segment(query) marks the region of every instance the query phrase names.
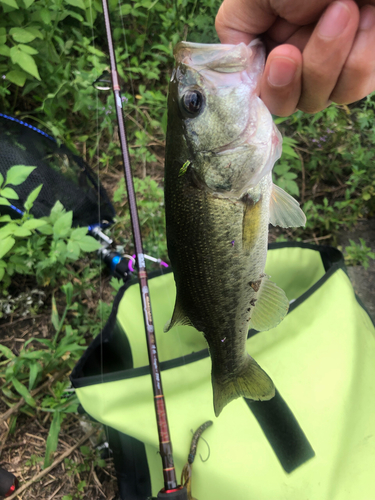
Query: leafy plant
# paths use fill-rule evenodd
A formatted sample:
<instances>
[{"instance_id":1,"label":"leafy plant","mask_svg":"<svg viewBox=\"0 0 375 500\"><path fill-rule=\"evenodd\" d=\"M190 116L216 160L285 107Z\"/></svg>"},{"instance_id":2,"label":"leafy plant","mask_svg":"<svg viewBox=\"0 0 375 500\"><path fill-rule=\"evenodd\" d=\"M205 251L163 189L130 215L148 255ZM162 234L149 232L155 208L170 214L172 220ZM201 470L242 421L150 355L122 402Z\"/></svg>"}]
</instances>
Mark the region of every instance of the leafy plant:
<instances>
[{"instance_id":1,"label":"leafy plant","mask_svg":"<svg viewBox=\"0 0 375 500\"><path fill-rule=\"evenodd\" d=\"M345 247L345 260L346 264L350 266L361 265L366 269L370 266L370 259L375 259L375 253L371 251L371 248L367 247L363 238L359 238L359 244L350 239L350 245Z\"/></svg>"},{"instance_id":2,"label":"leafy plant","mask_svg":"<svg viewBox=\"0 0 375 500\"><path fill-rule=\"evenodd\" d=\"M0 352L5 359L0 365L6 367L0 373L0 377L5 379L5 383L2 389L3 393L9 398L15 396L13 390L24 398L25 402L30 408L32 414L37 407L39 411L52 412L53 416L46 445L46 454L44 462L44 468L52 463L54 453L56 449L61 425L65 414L76 411L78 403L76 396L67 396L66 392L67 382L57 382L52 390L53 397L46 395L39 406L30 392L47 374L66 369L71 367L85 349L84 340L77 330L73 329L70 324L65 324L66 314L70 311L76 310L76 305L73 301L73 287L70 282L62 287L66 300L66 306L61 316L58 313L55 300L53 302L51 322L55 330L52 340L34 337L27 340L18 356L5 346L0 344ZM42 349L35 349L34 344L41 344Z\"/></svg>"},{"instance_id":3,"label":"leafy plant","mask_svg":"<svg viewBox=\"0 0 375 500\"><path fill-rule=\"evenodd\" d=\"M0 238L2 242L0 253L0 288L4 295L11 282L11 277L15 274L35 275L39 284L54 283L58 277L62 276L66 277L69 272L66 267L67 262L77 261L86 252L91 252L100 248L100 244L92 237L87 234L88 228L72 228L72 211L66 212L60 202L56 203L51 212L50 216L38 219L34 218L30 211L41 190L42 184L30 193L24 205L25 211L19 219L13 219L8 215L0 216ZM35 167L21 166L9 168L5 181L0 173L0 204L7 206L11 205L11 200L18 199L18 195L10 185L17 186L26 180Z\"/></svg>"}]
</instances>

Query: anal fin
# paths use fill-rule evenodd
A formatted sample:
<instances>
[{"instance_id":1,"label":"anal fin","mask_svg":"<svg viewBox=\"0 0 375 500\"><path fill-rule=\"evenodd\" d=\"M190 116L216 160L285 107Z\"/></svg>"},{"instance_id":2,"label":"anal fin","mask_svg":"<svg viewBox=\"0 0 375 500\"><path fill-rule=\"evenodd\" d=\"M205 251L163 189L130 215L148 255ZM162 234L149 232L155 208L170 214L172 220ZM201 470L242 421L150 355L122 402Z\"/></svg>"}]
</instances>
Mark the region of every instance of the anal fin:
<instances>
[{"instance_id":1,"label":"anal fin","mask_svg":"<svg viewBox=\"0 0 375 500\"><path fill-rule=\"evenodd\" d=\"M167 332L172 328L177 325L193 326L190 320L186 314L184 312L181 306L179 301L178 296L177 296L173 314L171 320L170 320L165 324L164 328L164 332Z\"/></svg>"},{"instance_id":2,"label":"anal fin","mask_svg":"<svg viewBox=\"0 0 375 500\"><path fill-rule=\"evenodd\" d=\"M306 222L306 217L304 213L301 209L298 202L281 188L273 184L270 203L270 217L269 222L274 226L279 226L283 228L305 226Z\"/></svg>"},{"instance_id":3,"label":"anal fin","mask_svg":"<svg viewBox=\"0 0 375 500\"><path fill-rule=\"evenodd\" d=\"M288 312L289 304L288 298L286 297L285 292L281 289L266 276L264 276L261 281L257 294L256 301L251 313L250 327L260 331L266 331L278 325Z\"/></svg>"}]
</instances>

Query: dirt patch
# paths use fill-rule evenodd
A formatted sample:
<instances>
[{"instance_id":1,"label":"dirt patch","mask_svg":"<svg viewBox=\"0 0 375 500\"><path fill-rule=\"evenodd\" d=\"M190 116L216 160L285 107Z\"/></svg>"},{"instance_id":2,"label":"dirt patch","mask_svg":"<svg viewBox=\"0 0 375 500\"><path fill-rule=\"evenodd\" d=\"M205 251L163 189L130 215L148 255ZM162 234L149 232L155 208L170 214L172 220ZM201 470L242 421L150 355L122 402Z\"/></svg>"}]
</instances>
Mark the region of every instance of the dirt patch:
<instances>
[{"instance_id":1,"label":"dirt patch","mask_svg":"<svg viewBox=\"0 0 375 500\"><path fill-rule=\"evenodd\" d=\"M348 267L348 273L353 285L355 291L375 323L375 260L371 259L368 269L365 269L361 266L356 266ZM340 234L339 239L339 243L343 248L350 244L349 240L355 241L355 243L359 243L359 238L362 238L365 242L367 247L371 247L371 251L375 253L375 218L370 219L358 222L353 230Z\"/></svg>"}]
</instances>

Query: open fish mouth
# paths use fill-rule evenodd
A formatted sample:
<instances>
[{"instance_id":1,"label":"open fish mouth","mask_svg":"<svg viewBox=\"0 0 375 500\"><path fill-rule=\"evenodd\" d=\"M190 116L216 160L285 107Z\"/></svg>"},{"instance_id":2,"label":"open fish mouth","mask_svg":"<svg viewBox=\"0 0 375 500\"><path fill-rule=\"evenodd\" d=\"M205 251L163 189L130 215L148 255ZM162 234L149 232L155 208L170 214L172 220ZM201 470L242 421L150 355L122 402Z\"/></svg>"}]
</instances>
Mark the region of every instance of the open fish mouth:
<instances>
[{"instance_id":1,"label":"open fish mouth","mask_svg":"<svg viewBox=\"0 0 375 500\"><path fill-rule=\"evenodd\" d=\"M206 69L222 73L235 73L250 69L254 56L254 51L262 51L264 55L264 47L258 38L246 46L243 42L237 45L221 44L202 44L187 42L181 42L176 45L174 51L174 56L177 63L181 63L192 67L197 70L202 69ZM264 56L260 62L264 65Z\"/></svg>"}]
</instances>

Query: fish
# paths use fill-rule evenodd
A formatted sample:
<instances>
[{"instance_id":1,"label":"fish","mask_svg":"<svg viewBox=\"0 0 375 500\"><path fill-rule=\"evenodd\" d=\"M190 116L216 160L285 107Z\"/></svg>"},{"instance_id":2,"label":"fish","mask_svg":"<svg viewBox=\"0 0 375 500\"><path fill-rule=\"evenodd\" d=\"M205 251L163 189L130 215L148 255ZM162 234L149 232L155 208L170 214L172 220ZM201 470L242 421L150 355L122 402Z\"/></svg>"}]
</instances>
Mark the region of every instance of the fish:
<instances>
[{"instance_id":1,"label":"fish","mask_svg":"<svg viewBox=\"0 0 375 500\"><path fill-rule=\"evenodd\" d=\"M169 85L164 189L165 199L167 246L176 286L176 300L172 318L164 327L165 333L178 324L191 325L203 334L208 344L212 365L211 375L213 394L214 412L217 417L228 403L239 397L255 400L269 400L275 395L275 387L271 378L246 351L246 344L249 328L264 332L274 327L287 315L289 303L285 293L264 273L267 253L269 223L285 228L305 225L306 218L297 201L271 181L274 162L281 156L282 138L266 106L259 97L261 79L265 62L265 47L257 38L248 45L201 44L181 42L173 49L176 62Z\"/></svg>"}]
</instances>

